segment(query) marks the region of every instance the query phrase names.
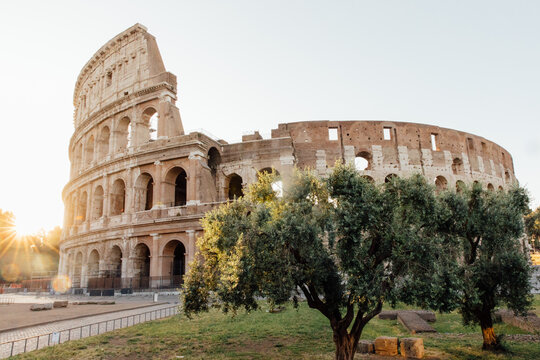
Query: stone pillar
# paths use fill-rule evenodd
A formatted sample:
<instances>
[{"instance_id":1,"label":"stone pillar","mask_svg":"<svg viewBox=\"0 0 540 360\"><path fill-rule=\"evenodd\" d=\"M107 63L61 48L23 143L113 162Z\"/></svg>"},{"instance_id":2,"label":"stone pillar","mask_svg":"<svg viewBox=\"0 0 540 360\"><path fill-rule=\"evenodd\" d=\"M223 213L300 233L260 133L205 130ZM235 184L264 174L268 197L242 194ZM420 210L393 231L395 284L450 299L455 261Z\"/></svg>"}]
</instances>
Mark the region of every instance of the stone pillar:
<instances>
[{"instance_id":1,"label":"stone pillar","mask_svg":"<svg viewBox=\"0 0 540 360\"><path fill-rule=\"evenodd\" d=\"M109 216L110 214L110 200L109 187L109 183L108 176L104 174L103 179L103 192L104 190L103 199L103 212L102 216L105 218Z\"/></svg>"},{"instance_id":2,"label":"stone pillar","mask_svg":"<svg viewBox=\"0 0 540 360\"><path fill-rule=\"evenodd\" d=\"M127 284L127 280L126 279L133 276L133 274L128 274L128 265L129 257L127 256L123 256L121 259L121 275L122 287L129 287L129 284Z\"/></svg>"},{"instance_id":3,"label":"stone pillar","mask_svg":"<svg viewBox=\"0 0 540 360\"><path fill-rule=\"evenodd\" d=\"M154 181L153 192L154 190L153 197L153 205L152 209L157 209L165 207L164 200L163 178L164 176L162 163L158 160L154 162Z\"/></svg>"},{"instance_id":4,"label":"stone pillar","mask_svg":"<svg viewBox=\"0 0 540 360\"><path fill-rule=\"evenodd\" d=\"M198 151L194 151L189 154L189 160L187 184L187 194L186 198L188 207L190 205L196 205L200 203L198 191L198 184L200 181L200 169L201 165L200 162L204 160L205 156L202 152Z\"/></svg>"},{"instance_id":5,"label":"stone pillar","mask_svg":"<svg viewBox=\"0 0 540 360\"><path fill-rule=\"evenodd\" d=\"M87 277L88 265L85 263L83 263L81 267L80 282L80 287L82 288L86 288L88 283L88 275Z\"/></svg>"},{"instance_id":6,"label":"stone pillar","mask_svg":"<svg viewBox=\"0 0 540 360\"><path fill-rule=\"evenodd\" d=\"M150 257L150 276L153 277L160 276L160 260L161 260L159 252L159 240L162 236L156 233L153 233L149 235L152 236L152 245Z\"/></svg>"},{"instance_id":7,"label":"stone pillar","mask_svg":"<svg viewBox=\"0 0 540 360\"><path fill-rule=\"evenodd\" d=\"M193 261L196 250L196 234L195 230L186 230L186 232L188 236L188 243L187 250L186 248L187 254L186 265L190 264ZM186 268L186 274L188 270L188 269L187 265Z\"/></svg>"}]
</instances>

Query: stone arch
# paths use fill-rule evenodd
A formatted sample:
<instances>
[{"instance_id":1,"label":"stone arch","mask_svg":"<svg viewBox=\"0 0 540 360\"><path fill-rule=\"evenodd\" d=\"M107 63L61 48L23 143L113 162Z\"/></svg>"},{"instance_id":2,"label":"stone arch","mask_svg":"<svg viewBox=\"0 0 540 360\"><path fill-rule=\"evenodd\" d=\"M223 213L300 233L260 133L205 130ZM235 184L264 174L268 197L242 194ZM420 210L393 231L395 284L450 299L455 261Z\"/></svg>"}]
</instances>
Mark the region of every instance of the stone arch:
<instances>
[{"instance_id":1,"label":"stone arch","mask_svg":"<svg viewBox=\"0 0 540 360\"><path fill-rule=\"evenodd\" d=\"M435 180L436 191L439 192L447 189L448 183L447 179L443 176L437 176Z\"/></svg>"},{"instance_id":2,"label":"stone arch","mask_svg":"<svg viewBox=\"0 0 540 360\"><path fill-rule=\"evenodd\" d=\"M453 174L456 175L462 175L463 173L463 161L459 158L457 157L453 159L452 168Z\"/></svg>"},{"instance_id":3,"label":"stone arch","mask_svg":"<svg viewBox=\"0 0 540 360\"><path fill-rule=\"evenodd\" d=\"M229 175L227 179L227 190L226 188L227 195L229 200L233 200L242 196L243 196L243 179L238 174L234 173L230 175Z\"/></svg>"},{"instance_id":4,"label":"stone arch","mask_svg":"<svg viewBox=\"0 0 540 360\"><path fill-rule=\"evenodd\" d=\"M122 151L131 145L131 121L129 117L125 116L119 120L116 129L115 133L116 151Z\"/></svg>"},{"instance_id":5,"label":"stone arch","mask_svg":"<svg viewBox=\"0 0 540 360\"><path fill-rule=\"evenodd\" d=\"M103 212L104 192L102 185L98 185L95 189L93 193L93 197L92 204L93 205L92 212L92 219L95 220L100 218L103 216Z\"/></svg>"},{"instance_id":6,"label":"stone arch","mask_svg":"<svg viewBox=\"0 0 540 360\"><path fill-rule=\"evenodd\" d=\"M87 193L85 190L81 195L79 199L78 204L77 216L76 218L78 223L82 223L82 222L86 221L87 203Z\"/></svg>"},{"instance_id":7,"label":"stone arch","mask_svg":"<svg viewBox=\"0 0 540 360\"><path fill-rule=\"evenodd\" d=\"M99 262L100 260L100 255L97 249L93 249L89 254L88 259L88 276L91 277L98 277L100 274Z\"/></svg>"},{"instance_id":8,"label":"stone arch","mask_svg":"<svg viewBox=\"0 0 540 360\"><path fill-rule=\"evenodd\" d=\"M145 172L140 175L137 179L135 185L135 211L143 211L152 209L153 203L154 182L153 178L150 174Z\"/></svg>"},{"instance_id":9,"label":"stone arch","mask_svg":"<svg viewBox=\"0 0 540 360\"><path fill-rule=\"evenodd\" d=\"M85 159L85 163L87 166L91 164L93 160L94 152L94 147L95 143L93 134L91 135L87 141L85 145L85 156L84 154Z\"/></svg>"},{"instance_id":10,"label":"stone arch","mask_svg":"<svg viewBox=\"0 0 540 360\"><path fill-rule=\"evenodd\" d=\"M373 177L366 175L362 175L361 177L365 179L369 182L371 183L375 183L375 181Z\"/></svg>"},{"instance_id":11,"label":"stone arch","mask_svg":"<svg viewBox=\"0 0 540 360\"><path fill-rule=\"evenodd\" d=\"M389 183L398 178L398 175L393 173L390 174L389 174L385 177L385 181L383 182L388 183Z\"/></svg>"},{"instance_id":12,"label":"stone arch","mask_svg":"<svg viewBox=\"0 0 540 360\"><path fill-rule=\"evenodd\" d=\"M112 186L112 190L110 196L110 215L117 215L121 214L125 212L126 188L123 180L119 178L115 180Z\"/></svg>"},{"instance_id":13,"label":"stone arch","mask_svg":"<svg viewBox=\"0 0 540 360\"><path fill-rule=\"evenodd\" d=\"M505 181L506 183L510 183L511 182L511 178L510 174L508 170L506 170L504 174L505 176Z\"/></svg>"},{"instance_id":14,"label":"stone arch","mask_svg":"<svg viewBox=\"0 0 540 360\"><path fill-rule=\"evenodd\" d=\"M208 152L207 158L208 160L207 164L210 169L211 173L215 180L217 173L218 166L220 165L221 161L221 155L219 151L214 147L211 147Z\"/></svg>"},{"instance_id":15,"label":"stone arch","mask_svg":"<svg viewBox=\"0 0 540 360\"><path fill-rule=\"evenodd\" d=\"M366 151L361 151L356 155L354 165L356 170L358 171L371 170L372 168L372 157L370 153Z\"/></svg>"},{"instance_id":16,"label":"stone arch","mask_svg":"<svg viewBox=\"0 0 540 360\"><path fill-rule=\"evenodd\" d=\"M256 173L261 174L268 174L272 172L273 171L275 172L276 176L280 177L280 174L278 170L272 167L266 167L261 169Z\"/></svg>"},{"instance_id":17,"label":"stone arch","mask_svg":"<svg viewBox=\"0 0 540 360\"><path fill-rule=\"evenodd\" d=\"M498 190L500 191L504 191L504 188L502 186L498 186Z\"/></svg>"},{"instance_id":18,"label":"stone arch","mask_svg":"<svg viewBox=\"0 0 540 360\"><path fill-rule=\"evenodd\" d=\"M178 240L171 240L163 247L162 254L162 274L168 274L171 278L171 286L176 286L180 285L183 281L183 277L186 271L186 248L182 241Z\"/></svg>"},{"instance_id":19,"label":"stone arch","mask_svg":"<svg viewBox=\"0 0 540 360\"><path fill-rule=\"evenodd\" d=\"M148 287L148 278L150 275L150 258L151 254L150 249L145 243L139 243L134 247L133 251L132 262L134 278L141 279L133 285L135 287Z\"/></svg>"},{"instance_id":20,"label":"stone arch","mask_svg":"<svg viewBox=\"0 0 540 360\"><path fill-rule=\"evenodd\" d=\"M488 183L487 186L487 190L489 191L493 191L491 192L495 191L495 189L492 183Z\"/></svg>"},{"instance_id":21,"label":"stone arch","mask_svg":"<svg viewBox=\"0 0 540 360\"><path fill-rule=\"evenodd\" d=\"M82 156L82 147L83 149L82 143L79 143L76 147L75 151L74 164L74 168L78 169L78 170L82 168L83 163Z\"/></svg>"},{"instance_id":22,"label":"stone arch","mask_svg":"<svg viewBox=\"0 0 540 360\"><path fill-rule=\"evenodd\" d=\"M143 142L149 141L153 141L157 140L158 136L158 130L159 114L154 107L147 107L142 113L142 119L147 129L147 135L143 137Z\"/></svg>"},{"instance_id":23,"label":"stone arch","mask_svg":"<svg viewBox=\"0 0 540 360\"><path fill-rule=\"evenodd\" d=\"M110 132L110 130L108 126L104 126L101 130L99 135L98 144L98 155L100 159L102 159L106 157L109 152Z\"/></svg>"},{"instance_id":24,"label":"stone arch","mask_svg":"<svg viewBox=\"0 0 540 360\"><path fill-rule=\"evenodd\" d=\"M123 256L122 249L117 245L113 245L110 250L108 254L108 275L112 277L122 277L122 254Z\"/></svg>"},{"instance_id":25,"label":"stone arch","mask_svg":"<svg viewBox=\"0 0 540 360\"><path fill-rule=\"evenodd\" d=\"M186 205L187 201L187 173L183 168L176 166L169 170L166 175L164 184L165 188L165 194L166 202L171 206L181 206Z\"/></svg>"}]
</instances>

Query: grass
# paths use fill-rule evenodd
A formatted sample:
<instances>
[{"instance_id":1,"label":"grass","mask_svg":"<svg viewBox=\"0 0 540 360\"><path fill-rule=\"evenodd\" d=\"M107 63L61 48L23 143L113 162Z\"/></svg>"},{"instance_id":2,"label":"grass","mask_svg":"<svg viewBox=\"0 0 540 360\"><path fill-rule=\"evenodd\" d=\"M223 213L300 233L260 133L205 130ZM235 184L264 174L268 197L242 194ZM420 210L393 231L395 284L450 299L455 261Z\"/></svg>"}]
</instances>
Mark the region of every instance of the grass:
<instances>
[{"instance_id":1,"label":"grass","mask_svg":"<svg viewBox=\"0 0 540 360\"><path fill-rule=\"evenodd\" d=\"M299 310L289 307L281 313L274 314L266 312L268 308L264 302L261 310L248 314L242 312L233 317L214 310L196 317L190 320L182 316L142 324L93 337L75 341L18 356L17 359L112 359L116 360L133 359L194 359L333 359L334 346L332 340L332 333L327 320L317 311L308 308L307 304L301 302ZM459 313L437 314L437 320L433 325L439 334L420 335L424 340L427 355L443 359L540 359L540 344L521 341L506 341L508 352L496 354L481 351L482 339L479 327L463 327ZM375 318L366 327L362 335L362 339L373 339L380 335L405 337L411 337L408 331L396 321ZM524 330L503 324L497 324L495 330L497 334L524 334ZM540 304L540 296L536 295L535 302L537 309Z\"/></svg>"}]
</instances>

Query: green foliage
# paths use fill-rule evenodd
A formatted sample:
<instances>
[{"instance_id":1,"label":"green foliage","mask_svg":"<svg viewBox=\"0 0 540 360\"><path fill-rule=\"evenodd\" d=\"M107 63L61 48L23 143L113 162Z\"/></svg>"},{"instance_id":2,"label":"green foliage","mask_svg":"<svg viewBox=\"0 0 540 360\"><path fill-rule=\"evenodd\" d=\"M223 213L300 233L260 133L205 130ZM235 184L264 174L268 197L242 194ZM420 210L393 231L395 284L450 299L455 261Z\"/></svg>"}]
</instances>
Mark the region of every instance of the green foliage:
<instances>
[{"instance_id":1,"label":"green foliage","mask_svg":"<svg viewBox=\"0 0 540 360\"><path fill-rule=\"evenodd\" d=\"M492 311L498 306L505 305L517 312L525 312L531 304L532 299L530 283L530 267L519 240L523 233L523 215L527 210L528 197L524 189L516 187L506 192L502 191L495 192L483 190L477 183L471 188L463 189L463 193L447 193L442 197L452 215L452 220L447 226L448 233L461 241L463 253L461 266L461 276L464 281L464 294L460 308L465 324L479 324L490 327Z\"/></svg>"},{"instance_id":2,"label":"green foliage","mask_svg":"<svg viewBox=\"0 0 540 360\"><path fill-rule=\"evenodd\" d=\"M530 211L525 217L525 228L531 244L535 249L540 249L540 206L534 211Z\"/></svg>"}]
</instances>

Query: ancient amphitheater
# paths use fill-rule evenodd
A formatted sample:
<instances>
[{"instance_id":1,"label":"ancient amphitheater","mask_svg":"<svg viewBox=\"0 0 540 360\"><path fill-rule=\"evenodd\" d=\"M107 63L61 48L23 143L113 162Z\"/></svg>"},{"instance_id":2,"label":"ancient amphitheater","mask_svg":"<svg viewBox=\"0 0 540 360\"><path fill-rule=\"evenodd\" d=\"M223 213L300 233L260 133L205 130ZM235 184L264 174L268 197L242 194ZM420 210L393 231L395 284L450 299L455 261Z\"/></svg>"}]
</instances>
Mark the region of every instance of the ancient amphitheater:
<instances>
[{"instance_id":1,"label":"ancient amphitheater","mask_svg":"<svg viewBox=\"0 0 540 360\"><path fill-rule=\"evenodd\" d=\"M385 121L310 121L279 124L267 140L256 133L242 137L242 142L231 144L199 132L185 134L179 110L175 105L177 98L177 77L166 71L155 39L143 25L136 24L107 42L87 63L78 76L74 92L74 132L69 145L71 176L63 191L65 214L63 238L61 243L59 273L69 275L75 289L137 289L153 287L177 287L196 252L196 238L201 232L200 220L208 210L241 194L244 186L256 180L258 171L275 168L285 180L294 167L309 167L324 175L337 160L355 164L360 172L378 182L384 182L389 176L422 173L439 188L453 187L461 183L480 182L490 189L503 189L515 180L512 157L505 149L482 137L455 130L420 124Z\"/></svg>"}]
</instances>

